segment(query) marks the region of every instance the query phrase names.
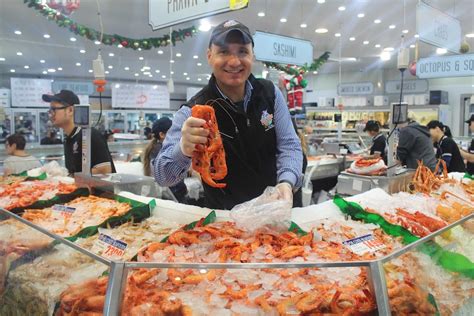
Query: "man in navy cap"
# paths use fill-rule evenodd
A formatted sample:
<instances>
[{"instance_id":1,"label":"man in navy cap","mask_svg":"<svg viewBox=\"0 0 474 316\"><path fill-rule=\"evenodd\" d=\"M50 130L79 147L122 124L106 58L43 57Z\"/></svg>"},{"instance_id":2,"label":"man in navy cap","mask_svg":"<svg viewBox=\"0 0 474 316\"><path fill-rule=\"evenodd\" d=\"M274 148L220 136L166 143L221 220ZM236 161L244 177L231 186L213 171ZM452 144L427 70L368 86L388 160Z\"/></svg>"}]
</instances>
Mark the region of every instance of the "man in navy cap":
<instances>
[{"instance_id":1,"label":"man in navy cap","mask_svg":"<svg viewBox=\"0 0 474 316\"><path fill-rule=\"evenodd\" d=\"M179 182L185 175L190 166L193 153L197 145L205 144L209 131L203 127L206 121L191 117L191 108L197 104L211 104L215 110L218 124L223 141L228 171L227 175L223 181L228 185L223 189L217 189L204 184L206 207L221 209L230 209L237 204L247 201L260 195L267 186L276 186L281 199L292 201L293 192L301 186L302 178L302 151L300 142L292 125L289 112L281 92L272 82L262 79L256 79L251 72L254 59L253 40L249 30L246 26L235 20L228 20L216 26L212 32L207 53L207 59L213 73L207 85L176 113L171 127L155 164L155 178L160 185L169 186Z\"/></svg>"},{"instance_id":2,"label":"man in navy cap","mask_svg":"<svg viewBox=\"0 0 474 316\"><path fill-rule=\"evenodd\" d=\"M81 103L76 94L68 90L61 90L59 94L51 95L43 94L42 98L44 102L50 102L50 107L48 113L53 124L55 126L63 129L65 134L64 148L65 158L65 165L70 174L78 173L82 171L82 136L81 127L75 126L74 121L74 105ZM107 144L103 136L95 129L91 127L91 174L103 174L116 172Z\"/></svg>"}]
</instances>

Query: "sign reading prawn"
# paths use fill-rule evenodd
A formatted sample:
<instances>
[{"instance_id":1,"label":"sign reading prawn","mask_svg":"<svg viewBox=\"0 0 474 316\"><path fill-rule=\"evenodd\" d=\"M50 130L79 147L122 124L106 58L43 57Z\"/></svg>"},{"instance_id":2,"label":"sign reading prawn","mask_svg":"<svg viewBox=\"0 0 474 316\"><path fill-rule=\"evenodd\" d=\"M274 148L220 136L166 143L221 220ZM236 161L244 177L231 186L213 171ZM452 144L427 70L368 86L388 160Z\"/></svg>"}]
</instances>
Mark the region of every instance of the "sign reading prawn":
<instances>
[{"instance_id":1,"label":"sign reading prawn","mask_svg":"<svg viewBox=\"0 0 474 316\"><path fill-rule=\"evenodd\" d=\"M149 0L149 23L153 30L166 27L201 18L234 10L242 9L247 7L249 0Z\"/></svg>"},{"instance_id":2,"label":"sign reading prawn","mask_svg":"<svg viewBox=\"0 0 474 316\"><path fill-rule=\"evenodd\" d=\"M274 34L257 31L253 37L255 44L254 52L257 60L286 64L297 65L311 64L313 60L313 47L310 41L294 38L282 36Z\"/></svg>"}]
</instances>

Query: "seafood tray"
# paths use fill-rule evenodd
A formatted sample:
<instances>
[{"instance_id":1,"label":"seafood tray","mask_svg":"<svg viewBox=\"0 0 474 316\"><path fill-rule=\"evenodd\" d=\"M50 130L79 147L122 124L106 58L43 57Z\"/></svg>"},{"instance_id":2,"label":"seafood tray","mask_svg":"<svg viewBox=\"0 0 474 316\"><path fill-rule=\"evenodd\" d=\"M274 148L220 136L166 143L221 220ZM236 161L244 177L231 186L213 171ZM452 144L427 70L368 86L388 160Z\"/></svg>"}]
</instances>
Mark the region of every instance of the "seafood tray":
<instances>
[{"instance_id":1,"label":"seafood tray","mask_svg":"<svg viewBox=\"0 0 474 316\"><path fill-rule=\"evenodd\" d=\"M0 315L53 315L55 305L59 300L60 294L69 286L80 284L83 280L100 277L104 272L108 270L108 266L93 259L65 245L61 244L56 246L31 262L21 265L10 271L7 281L7 285L3 297L0 301ZM176 223L160 219L155 215L139 223L128 223L113 229L99 229L99 233L121 241L127 244L124 253L120 256L108 256L100 246L99 235L76 240L75 244L86 250L109 259L122 260L131 260L138 252L140 248L149 243L162 238L178 227Z\"/></svg>"}]
</instances>

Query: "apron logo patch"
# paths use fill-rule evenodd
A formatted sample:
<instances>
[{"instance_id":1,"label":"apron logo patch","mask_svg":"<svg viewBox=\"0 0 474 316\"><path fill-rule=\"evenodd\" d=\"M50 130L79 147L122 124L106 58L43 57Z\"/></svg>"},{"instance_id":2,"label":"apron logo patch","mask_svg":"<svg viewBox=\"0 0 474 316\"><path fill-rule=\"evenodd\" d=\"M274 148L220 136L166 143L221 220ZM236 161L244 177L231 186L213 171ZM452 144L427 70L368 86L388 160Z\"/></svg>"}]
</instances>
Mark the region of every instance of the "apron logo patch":
<instances>
[{"instance_id":1,"label":"apron logo patch","mask_svg":"<svg viewBox=\"0 0 474 316\"><path fill-rule=\"evenodd\" d=\"M273 120L273 114L268 113L266 110L262 112L261 120L260 121L263 126L264 126L266 132L267 131L274 127Z\"/></svg>"},{"instance_id":2,"label":"apron logo patch","mask_svg":"<svg viewBox=\"0 0 474 316\"><path fill-rule=\"evenodd\" d=\"M79 148L78 142L74 142L73 147L73 153L75 154L80 152L78 150Z\"/></svg>"}]
</instances>

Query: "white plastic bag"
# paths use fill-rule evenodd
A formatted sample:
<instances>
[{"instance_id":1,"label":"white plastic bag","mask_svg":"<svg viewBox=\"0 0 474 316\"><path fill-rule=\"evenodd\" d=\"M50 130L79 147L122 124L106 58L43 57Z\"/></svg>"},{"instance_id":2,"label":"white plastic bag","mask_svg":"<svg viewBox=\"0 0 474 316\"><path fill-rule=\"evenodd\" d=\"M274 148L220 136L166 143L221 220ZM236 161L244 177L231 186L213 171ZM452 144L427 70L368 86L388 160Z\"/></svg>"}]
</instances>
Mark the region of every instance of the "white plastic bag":
<instances>
[{"instance_id":1,"label":"white plastic bag","mask_svg":"<svg viewBox=\"0 0 474 316\"><path fill-rule=\"evenodd\" d=\"M291 216L292 202L281 198L277 188L273 187L267 187L263 193L263 194L251 200L235 206L232 209L229 216L235 221L237 225L251 232L264 227L272 227L272 229L287 231L291 224Z\"/></svg>"}]
</instances>

